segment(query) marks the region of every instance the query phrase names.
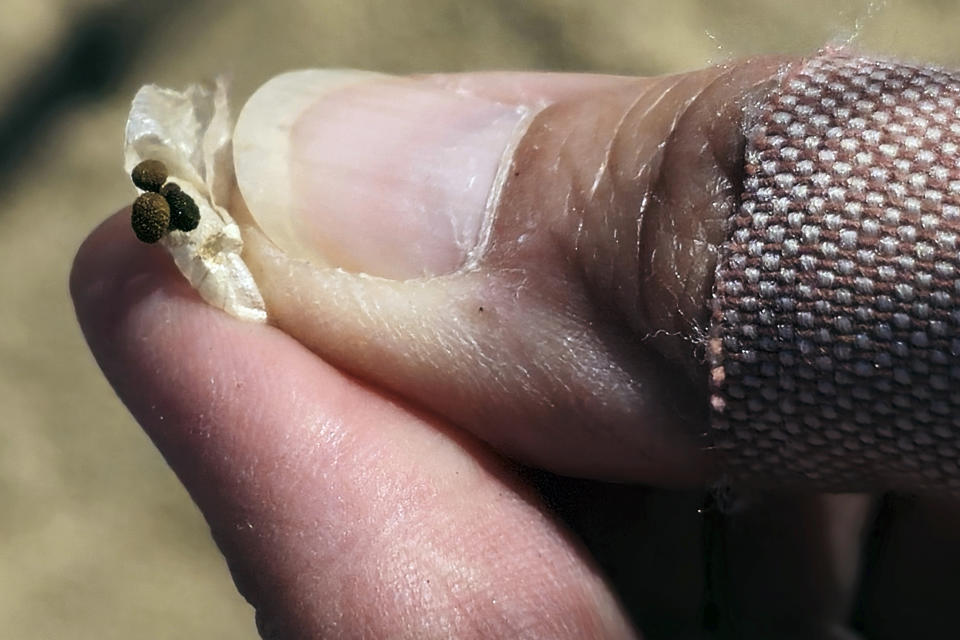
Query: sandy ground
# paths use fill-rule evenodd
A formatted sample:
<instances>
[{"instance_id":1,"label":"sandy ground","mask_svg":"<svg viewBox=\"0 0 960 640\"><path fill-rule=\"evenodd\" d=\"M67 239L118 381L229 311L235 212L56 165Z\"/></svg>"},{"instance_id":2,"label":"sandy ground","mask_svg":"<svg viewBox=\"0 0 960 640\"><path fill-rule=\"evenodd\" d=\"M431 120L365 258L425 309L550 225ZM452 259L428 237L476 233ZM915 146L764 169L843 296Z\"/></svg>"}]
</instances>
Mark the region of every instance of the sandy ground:
<instances>
[{"instance_id":1,"label":"sandy ground","mask_svg":"<svg viewBox=\"0 0 960 640\"><path fill-rule=\"evenodd\" d=\"M359 67L395 72L500 68L577 70L645 74L681 70L746 54L765 52L808 52L829 41L841 43L862 23L858 47L956 65L960 62L955 34L960 8L948 0L903 0L876 7L867 2L748 0L593 0L500 0L314 1L151 3L98 0L5 0L0 34L0 408L0 636L6 638L255 638L252 610L239 597L195 507L102 378L75 323L67 291L68 266L81 239L101 218L132 200L133 190L121 172L121 136L129 99L140 85L151 82L177 87L221 71L232 72L239 97L278 71L309 66Z\"/></svg>"}]
</instances>

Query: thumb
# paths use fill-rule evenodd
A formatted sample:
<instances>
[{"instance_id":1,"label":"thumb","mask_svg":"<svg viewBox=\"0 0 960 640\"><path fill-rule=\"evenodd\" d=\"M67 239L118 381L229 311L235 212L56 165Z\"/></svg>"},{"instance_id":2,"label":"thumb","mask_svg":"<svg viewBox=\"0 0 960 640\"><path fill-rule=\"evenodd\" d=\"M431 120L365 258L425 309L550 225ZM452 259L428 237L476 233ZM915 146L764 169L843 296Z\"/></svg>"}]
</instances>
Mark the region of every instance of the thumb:
<instances>
[{"instance_id":1,"label":"thumb","mask_svg":"<svg viewBox=\"0 0 960 640\"><path fill-rule=\"evenodd\" d=\"M706 375L695 349L709 322L707 305L719 246L741 182L744 108L773 81L780 61L767 59L662 78L643 79L585 76L496 74L399 78L368 73L307 71L278 76L262 87L241 110L234 141L239 190L261 232L251 231L247 258L261 287L273 322L330 362L407 397L467 428L510 455L559 472L673 483L702 481L709 464L701 450L707 403Z\"/></svg>"}]
</instances>

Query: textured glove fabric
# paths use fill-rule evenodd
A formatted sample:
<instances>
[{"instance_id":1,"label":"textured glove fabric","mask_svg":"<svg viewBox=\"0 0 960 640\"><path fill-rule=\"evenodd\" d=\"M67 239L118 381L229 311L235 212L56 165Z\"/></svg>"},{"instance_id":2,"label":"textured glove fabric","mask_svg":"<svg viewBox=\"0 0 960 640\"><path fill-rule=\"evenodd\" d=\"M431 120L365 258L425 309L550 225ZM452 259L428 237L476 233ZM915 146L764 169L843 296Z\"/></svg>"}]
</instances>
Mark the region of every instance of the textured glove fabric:
<instances>
[{"instance_id":1,"label":"textured glove fabric","mask_svg":"<svg viewBox=\"0 0 960 640\"><path fill-rule=\"evenodd\" d=\"M960 259L960 74L829 52L784 69L777 90L756 108L748 125L742 198L718 263L710 342L712 443L724 457L732 480L853 490L872 485L960 489Z\"/></svg>"}]
</instances>

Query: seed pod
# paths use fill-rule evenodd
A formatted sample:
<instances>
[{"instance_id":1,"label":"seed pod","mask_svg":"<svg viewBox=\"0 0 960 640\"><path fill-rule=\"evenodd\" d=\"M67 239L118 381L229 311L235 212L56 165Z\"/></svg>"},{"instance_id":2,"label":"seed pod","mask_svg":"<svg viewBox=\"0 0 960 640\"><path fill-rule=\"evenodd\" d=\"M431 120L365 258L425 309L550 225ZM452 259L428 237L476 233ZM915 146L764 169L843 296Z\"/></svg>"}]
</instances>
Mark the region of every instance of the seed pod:
<instances>
[{"instance_id":1,"label":"seed pod","mask_svg":"<svg viewBox=\"0 0 960 640\"><path fill-rule=\"evenodd\" d=\"M170 207L166 199L158 193L147 192L140 195L132 205L131 224L138 239L146 243L154 243L164 236L169 226L170 220Z\"/></svg>"},{"instance_id":2,"label":"seed pod","mask_svg":"<svg viewBox=\"0 0 960 640\"><path fill-rule=\"evenodd\" d=\"M191 231L198 226L200 218L200 212L194 200L175 183L169 183L163 187L162 191L171 209L170 228L185 231Z\"/></svg>"},{"instance_id":3,"label":"seed pod","mask_svg":"<svg viewBox=\"0 0 960 640\"><path fill-rule=\"evenodd\" d=\"M168 176L167 168L161 161L148 159L141 162L132 170L131 177L135 186L143 190L153 192L159 192Z\"/></svg>"}]
</instances>

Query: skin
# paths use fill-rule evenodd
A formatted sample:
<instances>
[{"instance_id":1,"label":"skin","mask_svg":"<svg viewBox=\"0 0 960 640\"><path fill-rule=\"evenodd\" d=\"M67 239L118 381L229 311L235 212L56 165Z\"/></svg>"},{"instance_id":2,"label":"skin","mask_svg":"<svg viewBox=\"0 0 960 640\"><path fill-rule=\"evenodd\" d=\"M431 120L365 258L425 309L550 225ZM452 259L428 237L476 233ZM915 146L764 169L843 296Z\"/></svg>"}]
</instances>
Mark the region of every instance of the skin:
<instances>
[{"instance_id":1,"label":"skin","mask_svg":"<svg viewBox=\"0 0 960 640\"><path fill-rule=\"evenodd\" d=\"M763 60L671 78L643 79L497 74L417 78L506 102L545 104L514 155L515 170L502 193L491 245L475 272L418 291L395 283L345 291L320 270L288 259L255 230L247 229L247 259L261 285L274 326L245 324L203 304L159 249L136 243L122 211L95 230L78 252L70 283L79 321L104 373L190 492L207 519L242 593L255 605L264 637L557 638L700 637L705 626L723 637L854 638L853 621L876 637L940 637L952 628L948 599L949 583L960 533L953 501L913 498L878 512L871 495L817 495L801 487L771 495L759 489L719 506L704 495L719 466L700 444L706 399L700 362L686 337L703 328L720 221L735 203L744 116L784 61ZM552 363L542 336L560 336L590 366L527 368L523 379L490 379L482 361ZM418 312L407 317L389 306L393 295ZM943 587L906 594L897 585L932 584ZM603 165L608 168L590 197L581 198ZM517 242L524 228L539 230L531 242ZM477 318L479 304L500 314ZM614 486L596 479L631 480Z\"/></svg>"},{"instance_id":2,"label":"skin","mask_svg":"<svg viewBox=\"0 0 960 640\"><path fill-rule=\"evenodd\" d=\"M508 76L502 87L495 76L474 80L468 90L476 96L517 104L545 103L515 150L486 251L476 266L451 274L444 281L359 280L288 258L256 230L249 232L246 258L266 300L273 322L326 360L426 406L524 462L565 473L612 479L677 484L701 483L710 477L712 461L701 452L706 403L686 400L706 395L706 374L694 344L707 321L707 303L722 226L734 203L744 108L753 105L783 61L766 59L731 67L653 79L609 78L601 89L577 91L565 83L559 90L508 95L519 83ZM370 184L370 201L377 201L377 189L392 186ZM368 206L362 199L353 199L350 209ZM320 195L314 206L327 207Z\"/></svg>"}]
</instances>

